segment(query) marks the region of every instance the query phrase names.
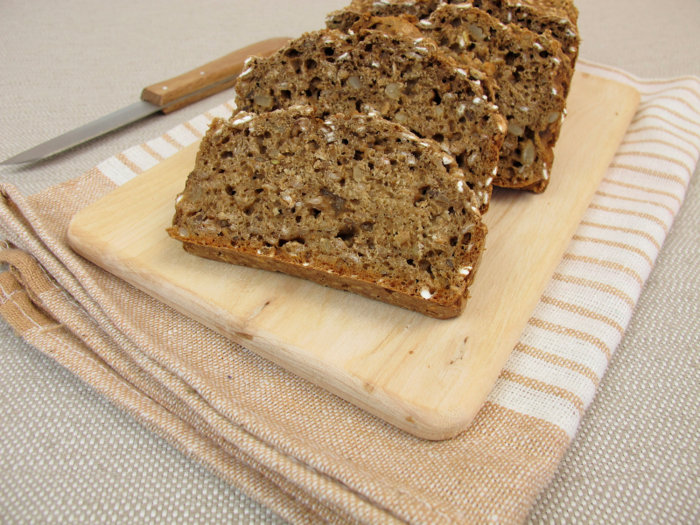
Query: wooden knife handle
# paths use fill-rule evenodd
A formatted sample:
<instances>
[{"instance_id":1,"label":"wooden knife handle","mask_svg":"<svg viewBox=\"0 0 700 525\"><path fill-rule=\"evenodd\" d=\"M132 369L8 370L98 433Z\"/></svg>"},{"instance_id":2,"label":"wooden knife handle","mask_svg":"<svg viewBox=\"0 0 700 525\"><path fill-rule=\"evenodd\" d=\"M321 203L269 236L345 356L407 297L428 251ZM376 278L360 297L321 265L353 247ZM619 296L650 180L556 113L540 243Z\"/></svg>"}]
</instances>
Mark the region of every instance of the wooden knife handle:
<instances>
[{"instance_id":1,"label":"wooden knife handle","mask_svg":"<svg viewBox=\"0 0 700 525\"><path fill-rule=\"evenodd\" d=\"M231 53L184 74L162 82L146 87L141 94L141 99L156 105L161 106L164 113L169 113L228 88L234 85L238 75L242 72L245 60L252 55L268 57L290 41L286 36L262 41Z\"/></svg>"}]
</instances>

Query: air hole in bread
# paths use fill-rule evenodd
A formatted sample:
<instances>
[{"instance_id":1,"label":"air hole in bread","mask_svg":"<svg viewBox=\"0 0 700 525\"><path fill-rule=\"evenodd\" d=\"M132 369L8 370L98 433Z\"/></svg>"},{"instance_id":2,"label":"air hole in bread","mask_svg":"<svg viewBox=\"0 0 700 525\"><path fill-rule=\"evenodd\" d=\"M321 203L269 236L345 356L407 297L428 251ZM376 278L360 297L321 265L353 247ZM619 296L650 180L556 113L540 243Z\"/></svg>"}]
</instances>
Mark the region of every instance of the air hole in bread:
<instances>
[{"instance_id":1,"label":"air hole in bread","mask_svg":"<svg viewBox=\"0 0 700 525\"><path fill-rule=\"evenodd\" d=\"M353 247L354 239L357 233L356 228L355 230L354 224L345 224L341 229L336 236L336 237L341 239L348 247Z\"/></svg>"},{"instance_id":2,"label":"air hole in bread","mask_svg":"<svg viewBox=\"0 0 700 525\"><path fill-rule=\"evenodd\" d=\"M423 271L433 276L432 271L432 266L428 260L426 259L421 259L418 264L418 267Z\"/></svg>"}]
</instances>

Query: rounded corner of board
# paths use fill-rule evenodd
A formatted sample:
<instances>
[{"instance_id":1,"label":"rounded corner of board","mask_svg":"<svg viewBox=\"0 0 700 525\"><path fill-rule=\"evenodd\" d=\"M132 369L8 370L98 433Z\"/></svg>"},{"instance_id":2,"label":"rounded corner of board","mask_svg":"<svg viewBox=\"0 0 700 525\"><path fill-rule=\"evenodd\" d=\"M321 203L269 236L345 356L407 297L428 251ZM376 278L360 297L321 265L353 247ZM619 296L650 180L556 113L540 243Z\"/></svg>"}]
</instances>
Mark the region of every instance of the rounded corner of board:
<instances>
[{"instance_id":1,"label":"rounded corner of board","mask_svg":"<svg viewBox=\"0 0 700 525\"><path fill-rule=\"evenodd\" d=\"M455 413L445 414L433 411L431 412L426 411L419 415L415 414L407 416L400 422L394 422L395 425L413 436L430 441L442 441L451 439L457 436L467 429L473 423L476 413L460 414L455 415Z\"/></svg>"},{"instance_id":2,"label":"rounded corner of board","mask_svg":"<svg viewBox=\"0 0 700 525\"><path fill-rule=\"evenodd\" d=\"M80 222L80 214L76 214L76 215L72 217L69 223L66 234L68 242L71 247L75 249L75 245L79 244L79 240L81 237L81 232L82 226Z\"/></svg>"}]
</instances>

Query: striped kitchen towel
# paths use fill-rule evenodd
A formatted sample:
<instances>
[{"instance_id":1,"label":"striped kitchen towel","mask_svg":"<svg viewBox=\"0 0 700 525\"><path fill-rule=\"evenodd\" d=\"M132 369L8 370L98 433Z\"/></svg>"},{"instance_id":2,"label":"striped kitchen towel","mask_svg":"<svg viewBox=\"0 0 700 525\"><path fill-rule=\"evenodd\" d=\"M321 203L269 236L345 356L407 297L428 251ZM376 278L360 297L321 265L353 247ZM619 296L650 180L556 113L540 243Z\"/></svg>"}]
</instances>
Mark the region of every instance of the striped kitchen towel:
<instances>
[{"instance_id":1,"label":"striped kitchen towel","mask_svg":"<svg viewBox=\"0 0 700 525\"><path fill-rule=\"evenodd\" d=\"M406 434L225 339L77 256L68 246L65 233L71 217L88 204L200 138L214 116L229 116L234 106L227 103L157 138L112 157L81 177L25 199L11 186L1 186L0 225L8 246L0 254L11 270L0 275L0 312L25 340L53 357L159 435L277 513L295 523L517 523L523 520L537 495L552 476L581 419L632 316L633 310L682 201L700 155L700 78L643 81L616 70L579 61L578 70L630 84L642 93L641 105L582 222L487 401L470 428L451 440L432 443Z\"/></svg>"}]
</instances>

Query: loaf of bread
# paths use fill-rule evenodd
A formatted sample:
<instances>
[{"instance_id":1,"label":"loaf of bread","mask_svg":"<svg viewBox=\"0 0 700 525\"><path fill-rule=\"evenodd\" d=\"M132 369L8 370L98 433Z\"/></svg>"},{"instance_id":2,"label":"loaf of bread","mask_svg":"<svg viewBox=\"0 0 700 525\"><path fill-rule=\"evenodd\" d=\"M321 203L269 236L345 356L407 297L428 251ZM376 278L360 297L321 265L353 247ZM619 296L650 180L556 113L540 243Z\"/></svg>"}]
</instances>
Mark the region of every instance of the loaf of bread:
<instances>
[{"instance_id":1,"label":"loaf of bread","mask_svg":"<svg viewBox=\"0 0 700 525\"><path fill-rule=\"evenodd\" d=\"M578 11L571 0L473 0L468 2L471 6L485 11L505 24L516 24L531 30L537 34L545 34L548 30L559 41L565 54L569 56L573 68L578 54L580 40L577 25ZM444 4L467 5L460 0L445 1L441 0L417 0L409 2L402 0L353 0L348 7L330 13L325 21L328 29L336 29L346 32L357 22L364 13L369 13L374 16L399 16L403 14L415 16L419 20L427 19L439 7Z\"/></svg>"},{"instance_id":2,"label":"loaf of bread","mask_svg":"<svg viewBox=\"0 0 700 525\"><path fill-rule=\"evenodd\" d=\"M271 57L250 59L236 86L236 102L239 109L259 114L296 105L315 105L322 119L328 115L361 113L379 116L405 126L421 138L431 138L438 142L443 151L453 156L466 177L466 183L477 195L482 213L488 208L492 179L496 173L499 154L508 124L484 91L478 78L484 75L464 61L460 66L440 52L434 42L422 36L415 26L402 20L395 20L382 31L364 29L349 34L328 30L304 34Z\"/></svg>"},{"instance_id":3,"label":"loaf of bread","mask_svg":"<svg viewBox=\"0 0 700 525\"><path fill-rule=\"evenodd\" d=\"M282 272L439 318L457 317L463 310L482 254L486 230L478 210L479 201L466 183L466 175L435 141L418 137L403 126L375 116L338 114L319 119L315 107L296 106L259 115L240 111L229 120L215 119L203 140L196 161L183 193L178 196L173 224L167 232L193 254L239 265Z\"/></svg>"}]
</instances>

